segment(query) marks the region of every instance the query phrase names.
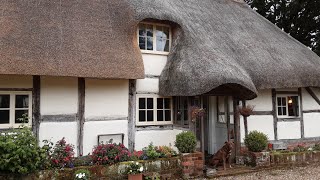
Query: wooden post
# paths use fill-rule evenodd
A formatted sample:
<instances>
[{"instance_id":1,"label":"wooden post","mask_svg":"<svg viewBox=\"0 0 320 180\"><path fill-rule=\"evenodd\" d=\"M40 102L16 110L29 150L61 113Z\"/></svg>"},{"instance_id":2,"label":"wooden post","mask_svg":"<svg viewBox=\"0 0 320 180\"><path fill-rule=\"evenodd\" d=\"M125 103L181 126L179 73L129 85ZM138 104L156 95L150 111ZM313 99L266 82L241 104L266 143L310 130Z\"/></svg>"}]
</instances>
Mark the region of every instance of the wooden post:
<instances>
[{"instance_id":1,"label":"wooden post","mask_svg":"<svg viewBox=\"0 0 320 180\"><path fill-rule=\"evenodd\" d=\"M233 104L234 120L234 126L235 142L235 155L236 157L240 155L241 142L240 139L241 138L240 133L240 115L238 111L238 100L233 97Z\"/></svg>"},{"instance_id":2,"label":"wooden post","mask_svg":"<svg viewBox=\"0 0 320 180\"><path fill-rule=\"evenodd\" d=\"M230 137L230 111L229 100L229 96L225 96L225 100L224 98L225 104L224 102L225 106L225 112L226 116L225 116L227 121L226 126L227 124L227 138L229 142L231 138Z\"/></svg>"},{"instance_id":3,"label":"wooden post","mask_svg":"<svg viewBox=\"0 0 320 180\"><path fill-rule=\"evenodd\" d=\"M78 78L78 110L77 114L78 120L78 155L83 155L83 131L85 120L84 114L85 108L85 79L83 78Z\"/></svg>"},{"instance_id":4,"label":"wooden post","mask_svg":"<svg viewBox=\"0 0 320 180\"><path fill-rule=\"evenodd\" d=\"M299 110L300 118L300 124L301 138L302 138L306 137L304 135L304 125L303 110L303 103L302 99L303 101L302 94L302 89L300 88L298 88L298 92L300 99L300 112ZM312 92L313 92L310 88L308 89ZM316 101L318 102L317 99Z\"/></svg>"},{"instance_id":5,"label":"wooden post","mask_svg":"<svg viewBox=\"0 0 320 180\"><path fill-rule=\"evenodd\" d=\"M243 116L244 123L245 135L246 137L248 134L248 129L247 120L247 116ZM242 102L242 106L245 107L246 106L246 102L244 99Z\"/></svg>"},{"instance_id":6,"label":"wooden post","mask_svg":"<svg viewBox=\"0 0 320 180\"><path fill-rule=\"evenodd\" d=\"M32 101L33 106L32 113L32 129L34 134L39 141L39 135L40 117L41 119L40 112L40 85L41 81L40 80L40 76L33 76L33 84L32 99L33 103Z\"/></svg>"},{"instance_id":7,"label":"wooden post","mask_svg":"<svg viewBox=\"0 0 320 180\"><path fill-rule=\"evenodd\" d=\"M136 80L129 80L129 102L128 119L128 147L131 152L133 152L135 148L135 128L136 110Z\"/></svg>"},{"instance_id":8,"label":"wooden post","mask_svg":"<svg viewBox=\"0 0 320 180\"><path fill-rule=\"evenodd\" d=\"M278 121L277 117L276 102L276 93L275 89L272 89L272 108L274 123L274 139L277 140L278 140L277 129L277 121Z\"/></svg>"},{"instance_id":9,"label":"wooden post","mask_svg":"<svg viewBox=\"0 0 320 180\"><path fill-rule=\"evenodd\" d=\"M201 125L200 123L201 129L201 150L203 154L205 154L204 145L204 134L205 136L204 129L204 117L201 117ZM203 102L204 104L203 98L205 97L201 96L201 108L203 108Z\"/></svg>"}]
</instances>

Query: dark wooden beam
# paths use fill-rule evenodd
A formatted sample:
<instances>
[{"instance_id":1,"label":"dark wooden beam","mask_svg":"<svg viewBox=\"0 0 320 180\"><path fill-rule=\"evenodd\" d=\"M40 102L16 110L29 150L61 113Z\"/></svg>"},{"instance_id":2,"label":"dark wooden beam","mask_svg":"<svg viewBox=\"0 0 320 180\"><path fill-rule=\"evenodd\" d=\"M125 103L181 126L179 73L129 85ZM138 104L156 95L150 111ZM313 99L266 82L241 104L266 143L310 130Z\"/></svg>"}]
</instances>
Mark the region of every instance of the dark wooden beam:
<instances>
[{"instance_id":1,"label":"dark wooden beam","mask_svg":"<svg viewBox=\"0 0 320 180\"><path fill-rule=\"evenodd\" d=\"M310 87L307 87L305 88L307 92L311 95L316 102L320 105L320 100L312 90Z\"/></svg>"},{"instance_id":2,"label":"dark wooden beam","mask_svg":"<svg viewBox=\"0 0 320 180\"><path fill-rule=\"evenodd\" d=\"M304 138L304 124L303 111L302 113L303 109L303 102L302 93L302 89L300 88L298 88L298 92L299 92L298 94L300 98L300 113L299 111L300 115L300 124L301 134L301 138Z\"/></svg>"},{"instance_id":3,"label":"dark wooden beam","mask_svg":"<svg viewBox=\"0 0 320 180\"><path fill-rule=\"evenodd\" d=\"M234 126L235 142L235 155L237 158L240 154L241 144L240 137L241 139L240 128L240 114L237 109L238 109L238 100L234 98L233 99L233 104L234 120Z\"/></svg>"},{"instance_id":4,"label":"dark wooden beam","mask_svg":"<svg viewBox=\"0 0 320 180\"><path fill-rule=\"evenodd\" d=\"M272 89L272 108L274 123L274 139L277 140L278 140L277 127L277 121L278 121L277 117L276 102L276 90L274 89Z\"/></svg>"},{"instance_id":5,"label":"dark wooden beam","mask_svg":"<svg viewBox=\"0 0 320 180\"><path fill-rule=\"evenodd\" d=\"M85 120L84 114L85 110L85 79L83 78L78 78L78 113L77 111L78 119L78 155L83 155L83 139L84 129L83 131Z\"/></svg>"},{"instance_id":6,"label":"dark wooden beam","mask_svg":"<svg viewBox=\"0 0 320 180\"><path fill-rule=\"evenodd\" d=\"M227 118L226 121L227 123L226 122L227 128L227 137L229 142L230 138L230 107L229 100L229 96L225 96L224 102L225 106L226 118Z\"/></svg>"},{"instance_id":7,"label":"dark wooden beam","mask_svg":"<svg viewBox=\"0 0 320 180\"><path fill-rule=\"evenodd\" d=\"M33 76L33 80L32 103L32 128L33 132L38 140L39 140L39 135L40 117L41 119L40 110L40 87L41 83L40 76Z\"/></svg>"},{"instance_id":8,"label":"dark wooden beam","mask_svg":"<svg viewBox=\"0 0 320 180\"><path fill-rule=\"evenodd\" d=\"M273 115L273 111L253 111L253 115Z\"/></svg>"},{"instance_id":9,"label":"dark wooden beam","mask_svg":"<svg viewBox=\"0 0 320 180\"><path fill-rule=\"evenodd\" d=\"M276 91L276 94L281 94L279 95L283 94L287 95L290 94L288 95L292 94L297 95L300 93L297 91Z\"/></svg>"},{"instance_id":10,"label":"dark wooden beam","mask_svg":"<svg viewBox=\"0 0 320 180\"><path fill-rule=\"evenodd\" d=\"M244 122L245 136L249 135L248 134L248 129L247 116L243 116ZM244 99L242 102L242 106L245 107L246 106L246 102Z\"/></svg>"},{"instance_id":11,"label":"dark wooden beam","mask_svg":"<svg viewBox=\"0 0 320 180\"><path fill-rule=\"evenodd\" d=\"M129 101L128 118L128 147L131 152L133 152L135 148L135 135L136 129L135 125L136 113L136 80L129 80Z\"/></svg>"},{"instance_id":12,"label":"dark wooden beam","mask_svg":"<svg viewBox=\"0 0 320 180\"><path fill-rule=\"evenodd\" d=\"M306 113L320 113L320 109L316 109L312 110L304 110L301 112Z\"/></svg>"},{"instance_id":13,"label":"dark wooden beam","mask_svg":"<svg viewBox=\"0 0 320 180\"><path fill-rule=\"evenodd\" d=\"M0 91L33 91L33 88L0 88Z\"/></svg>"}]
</instances>

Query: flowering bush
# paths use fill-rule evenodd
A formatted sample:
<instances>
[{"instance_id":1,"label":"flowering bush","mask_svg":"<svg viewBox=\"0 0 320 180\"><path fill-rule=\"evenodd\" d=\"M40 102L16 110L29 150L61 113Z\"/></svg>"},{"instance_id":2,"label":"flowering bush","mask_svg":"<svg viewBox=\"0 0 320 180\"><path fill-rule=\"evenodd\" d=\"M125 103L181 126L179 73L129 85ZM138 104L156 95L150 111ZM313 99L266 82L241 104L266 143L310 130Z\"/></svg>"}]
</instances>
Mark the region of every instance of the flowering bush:
<instances>
[{"instance_id":1,"label":"flowering bush","mask_svg":"<svg viewBox=\"0 0 320 180\"><path fill-rule=\"evenodd\" d=\"M100 165L104 165L113 164L119 162L128 161L131 155L131 154L127 148L122 144L118 144L114 143L112 144L101 144L95 147L93 150L91 157L92 157L93 163Z\"/></svg>"},{"instance_id":2,"label":"flowering bush","mask_svg":"<svg viewBox=\"0 0 320 180\"><path fill-rule=\"evenodd\" d=\"M163 158L168 158L174 156L178 155L177 154L176 151L174 151L171 147L167 146L158 146L157 148L157 152L160 153L160 157Z\"/></svg>"},{"instance_id":3,"label":"flowering bush","mask_svg":"<svg viewBox=\"0 0 320 180\"><path fill-rule=\"evenodd\" d=\"M130 160L134 161L138 160L142 160L143 158L144 152L142 151L134 151L131 155Z\"/></svg>"},{"instance_id":4,"label":"flowering bush","mask_svg":"<svg viewBox=\"0 0 320 180\"><path fill-rule=\"evenodd\" d=\"M157 147L154 146L153 143L151 143L146 147L145 147L142 149L143 151L142 159L144 160L149 159L153 160L154 159L159 158L161 155L158 151Z\"/></svg>"},{"instance_id":5,"label":"flowering bush","mask_svg":"<svg viewBox=\"0 0 320 180\"><path fill-rule=\"evenodd\" d=\"M131 161L129 165L127 166L126 170L126 174L138 174L142 173L144 169L142 164L141 164L138 162Z\"/></svg>"},{"instance_id":6,"label":"flowering bush","mask_svg":"<svg viewBox=\"0 0 320 180\"><path fill-rule=\"evenodd\" d=\"M51 156L51 161L53 166L58 167L73 167L73 161L72 163L74 156L74 146L66 143L65 138L60 139L62 140L57 141L57 142L54 147Z\"/></svg>"},{"instance_id":7,"label":"flowering bush","mask_svg":"<svg viewBox=\"0 0 320 180\"><path fill-rule=\"evenodd\" d=\"M24 127L19 129L14 129L3 132L0 133L0 171L4 172L8 172L24 174L29 173L36 170L41 168L46 155L44 150L39 147L36 138L33 134L30 128Z\"/></svg>"},{"instance_id":8,"label":"flowering bush","mask_svg":"<svg viewBox=\"0 0 320 180\"><path fill-rule=\"evenodd\" d=\"M85 169L80 169L76 171L74 175L74 179L77 180L89 180L91 175L89 170Z\"/></svg>"}]
</instances>

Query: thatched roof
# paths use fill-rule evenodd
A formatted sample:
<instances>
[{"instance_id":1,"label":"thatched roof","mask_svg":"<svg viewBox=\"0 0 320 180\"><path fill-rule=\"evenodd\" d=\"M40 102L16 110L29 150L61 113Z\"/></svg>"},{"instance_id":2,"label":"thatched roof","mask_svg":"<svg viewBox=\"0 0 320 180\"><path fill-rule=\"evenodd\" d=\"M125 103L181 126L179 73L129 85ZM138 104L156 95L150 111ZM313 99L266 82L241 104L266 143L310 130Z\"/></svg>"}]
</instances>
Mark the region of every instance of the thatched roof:
<instances>
[{"instance_id":1,"label":"thatched roof","mask_svg":"<svg viewBox=\"0 0 320 180\"><path fill-rule=\"evenodd\" d=\"M137 21L132 19L134 16L132 9L123 1L113 0L99 1L85 0L81 1L75 0L0 0L0 74L20 74L41 75L64 76L86 77L120 79L129 79L144 78L144 69L142 60L135 37Z\"/></svg>"},{"instance_id":2,"label":"thatched roof","mask_svg":"<svg viewBox=\"0 0 320 180\"><path fill-rule=\"evenodd\" d=\"M137 24L141 21L147 19L155 19L173 23L174 40L167 64L160 77L160 94L171 96L181 96L198 95L207 93L216 94L226 91L241 98L252 98L256 96L257 89L320 86L320 59L316 54L256 13L240 0L126 0L82 1L70 0L66 1L54 0L1 0L0 7L1 12L0 41L0 74L30 74L110 78L144 78L142 59L135 36Z\"/></svg>"}]
</instances>

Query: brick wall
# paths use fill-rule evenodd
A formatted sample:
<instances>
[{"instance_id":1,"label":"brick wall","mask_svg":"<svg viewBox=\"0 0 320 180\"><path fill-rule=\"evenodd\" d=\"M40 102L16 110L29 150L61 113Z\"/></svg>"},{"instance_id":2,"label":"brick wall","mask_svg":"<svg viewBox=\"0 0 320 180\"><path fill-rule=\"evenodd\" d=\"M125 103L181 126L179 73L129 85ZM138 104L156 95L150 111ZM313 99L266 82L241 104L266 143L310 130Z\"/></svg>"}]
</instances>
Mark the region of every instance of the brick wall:
<instances>
[{"instance_id":1,"label":"brick wall","mask_svg":"<svg viewBox=\"0 0 320 180\"><path fill-rule=\"evenodd\" d=\"M181 164L183 173L185 178L203 176L204 161L204 157L203 153L199 152L197 152L193 153L183 154L181 158Z\"/></svg>"}]
</instances>

